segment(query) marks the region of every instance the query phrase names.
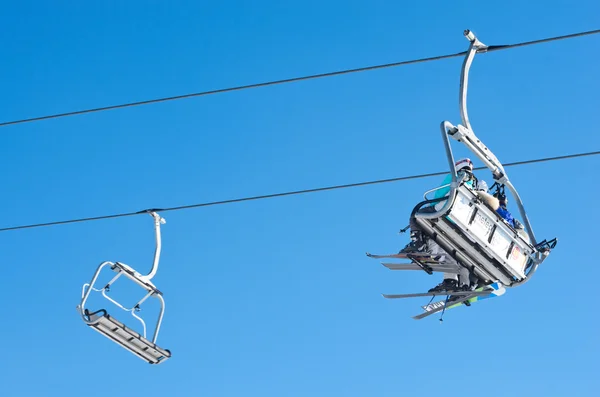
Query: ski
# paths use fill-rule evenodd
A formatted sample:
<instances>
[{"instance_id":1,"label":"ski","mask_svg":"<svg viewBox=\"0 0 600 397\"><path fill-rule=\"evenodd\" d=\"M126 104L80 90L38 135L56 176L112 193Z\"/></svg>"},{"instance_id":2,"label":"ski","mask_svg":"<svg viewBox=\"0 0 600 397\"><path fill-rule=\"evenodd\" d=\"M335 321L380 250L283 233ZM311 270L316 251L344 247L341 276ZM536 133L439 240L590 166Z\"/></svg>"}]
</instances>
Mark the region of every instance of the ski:
<instances>
[{"instance_id":1,"label":"ski","mask_svg":"<svg viewBox=\"0 0 600 397\"><path fill-rule=\"evenodd\" d=\"M421 253L403 254L397 253L399 254L388 254L380 255L372 254L367 252L366 255L371 258L378 259L387 258L410 259L416 258L420 260L427 260L437 262L437 257L433 257L430 253Z\"/></svg>"},{"instance_id":2,"label":"ski","mask_svg":"<svg viewBox=\"0 0 600 397\"><path fill-rule=\"evenodd\" d=\"M382 263L382 265L391 270L422 270L421 266L415 263ZM431 263L428 267L433 271L439 272L456 273L458 272L458 266L438 264Z\"/></svg>"},{"instance_id":3,"label":"ski","mask_svg":"<svg viewBox=\"0 0 600 397\"><path fill-rule=\"evenodd\" d=\"M485 288L491 287L492 289L490 294L477 296L472 297L467 300L469 304L471 304L478 301L503 295L506 291L505 287L498 283L495 283L488 286L476 289L475 291L481 291ZM432 310L439 307L443 307L447 302L444 300L431 303L422 307L423 310L428 311ZM446 309L446 310L454 308L461 306L460 304L451 303Z\"/></svg>"},{"instance_id":4,"label":"ski","mask_svg":"<svg viewBox=\"0 0 600 397\"><path fill-rule=\"evenodd\" d=\"M444 304L438 306L430 310L420 314L412 317L413 319L418 320L422 319L443 310L445 305L445 301L444 300ZM462 297L458 299L451 302L452 305L458 305L472 298L474 296L471 294Z\"/></svg>"},{"instance_id":5,"label":"ski","mask_svg":"<svg viewBox=\"0 0 600 397\"><path fill-rule=\"evenodd\" d=\"M484 291L441 291L420 293L404 294L382 294L384 298L391 299L399 299L416 297L435 296L445 296L449 295L458 296L466 296L470 297L484 295L488 295L493 292L489 290Z\"/></svg>"}]
</instances>

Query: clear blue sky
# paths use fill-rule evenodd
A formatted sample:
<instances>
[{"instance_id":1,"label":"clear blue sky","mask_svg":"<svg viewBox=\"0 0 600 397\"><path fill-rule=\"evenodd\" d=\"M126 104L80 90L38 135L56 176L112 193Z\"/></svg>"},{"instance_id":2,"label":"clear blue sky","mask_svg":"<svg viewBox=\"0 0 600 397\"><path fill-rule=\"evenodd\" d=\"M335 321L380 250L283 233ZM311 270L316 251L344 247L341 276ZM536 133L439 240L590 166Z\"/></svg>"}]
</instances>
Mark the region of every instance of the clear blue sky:
<instances>
[{"instance_id":1,"label":"clear blue sky","mask_svg":"<svg viewBox=\"0 0 600 397\"><path fill-rule=\"evenodd\" d=\"M594 258L598 156L507 169L521 194L538 239L559 237L559 245L531 282L499 298L447 312L442 326L435 316L419 322L410 319L427 300L386 301L380 294L424 291L439 282L439 275L393 273L365 256L365 252L392 253L406 244L409 236L397 234L424 191L439 183L439 177L283 198L165 213L162 263L154 282L165 294L167 309L158 344L174 352L171 361L152 367L85 326L76 311L81 288L102 260L122 261L142 271L149 269L153 251L152 221L149 215L1 233L3 280L0 377L3 396L314 396L455 396L464 392L497 396L593 396L598 389L599 323L594 307L600 269ZM438 130L440 121L460 122L457 99L462 58L0 128L3 171L2 227L179 205L439 171L448 168ZM0 20L3 28L0 117L3 121L462 51L469 47L461 32L471 28L485 44L505 44L597 29L600 6L597 1L507 1L493 5L462 1L375 1L257 1L199 2L195 1L5 2ZM473 67L469 100L471 121L479 136L505 162L598 150L599 36L594 36L477 56ZM134 284L121 283L121 288L137 292ZM128 314L111 309L118 320Z\"/></svg>"}]
</instances>

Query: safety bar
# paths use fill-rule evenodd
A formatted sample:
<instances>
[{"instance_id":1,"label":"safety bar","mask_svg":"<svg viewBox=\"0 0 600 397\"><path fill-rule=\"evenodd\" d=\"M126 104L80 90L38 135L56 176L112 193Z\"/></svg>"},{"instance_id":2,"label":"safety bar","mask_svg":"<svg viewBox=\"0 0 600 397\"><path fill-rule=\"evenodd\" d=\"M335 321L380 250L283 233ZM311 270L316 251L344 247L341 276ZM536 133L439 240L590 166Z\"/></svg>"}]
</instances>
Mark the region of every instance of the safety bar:
<instances>
[{"instance_id":1,"label":"safety bar","mask_svg":"<svg viewBox=\"0 0 600 397\"><path fill-rule=\"evenodd\" d=\"M450 190L447 196L448 198L443 207L438 211L430 213L416 213L415 216L426 219L430 219L437 218L448 211L454 203L454 201L458 187L466 177L463 175L459 182L454 163L454 159L451 146L446 131L447 128L453 128L452 124L446 121L443 121L440 126L449 166L452 180L450 184Z\"/></svg>"},{"instance_id":2,"label":"safety bar","mask_svg":"<svg viewBox=\"0 0 600 397\"><path fill-rule=\"evenodd\" d=\"M418 213L418 217L429 219L436 218L448 211L449 208L453 205L456 194L456 191L464 179L464 175L459 182L458 175L455 168L455 163L453 154L449 139L448 138L449 131L456 129L449 121L445 121L440 124L442 138L446 153L451 176L450 190L447 196L449 198L441 210L431 213ZM441 188L439 187L432 190L431 191Z\"/></svg>"},{"instance_id":3,"label":"safety bar","mask_svg":"<svg viewBox=\"0 0 600 397\"><path fill-rule=\"evenodd\" d=\"M414 207L412 212L411 217L426 219L433 219L438 218L446 214L455 201L456 195L458 188L454 189L451 189L447 196L436 198L426 200L419 203ZM445 205L439 210L432 212L419 212L425 205L430 204L433 206L442 201L446 201Z\"/></svg>"},{"instance_id":4,"label":"safety bar","mask_svg":"<svg viewBox=\"0 0 600 397\"><path fill-rule=\"evenodd\" d=\"M442 185L429 190L424 193L423 196L425 200L429 200L429 198L427 196L428 194L433 193L433 192L450 186L450 184L444 184L446 185Z\"/></svg>"}]
</instances>

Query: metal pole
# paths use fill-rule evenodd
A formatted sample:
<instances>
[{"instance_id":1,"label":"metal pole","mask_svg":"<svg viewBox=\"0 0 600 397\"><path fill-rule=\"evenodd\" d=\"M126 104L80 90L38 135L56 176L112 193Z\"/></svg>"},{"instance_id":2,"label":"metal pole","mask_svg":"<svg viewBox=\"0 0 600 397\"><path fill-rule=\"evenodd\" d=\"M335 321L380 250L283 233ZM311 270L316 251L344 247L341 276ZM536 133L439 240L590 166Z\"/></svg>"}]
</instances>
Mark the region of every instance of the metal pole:
<instances>
[{"instance_id":1,"label":"metal pole","mask_svg":"<svg viewBox=\"0 0 600 397\"><path fill-rule=\"evenodd\" d=\"M150 273L143 277L148 280L153 278L156 273L158 269L159 261L161 250L161 236L160 225L166 223L165 219L161 217L155 212L150 212L150 214L154 219L155 228L156 246L153 264Z\"/></svg>"}]
</instances>

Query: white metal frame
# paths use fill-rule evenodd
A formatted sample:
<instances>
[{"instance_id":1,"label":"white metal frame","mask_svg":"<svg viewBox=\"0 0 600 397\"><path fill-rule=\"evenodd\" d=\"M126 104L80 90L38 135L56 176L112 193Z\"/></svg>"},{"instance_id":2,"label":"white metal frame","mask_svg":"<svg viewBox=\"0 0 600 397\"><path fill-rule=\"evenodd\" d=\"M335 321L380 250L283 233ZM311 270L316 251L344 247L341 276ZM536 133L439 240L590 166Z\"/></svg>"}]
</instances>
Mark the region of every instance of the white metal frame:
<instances>
[{"instance_id":1,"label":"white metal frame","mask_svg":"<svg viewBox=\"0 0 600 397\"><path fill-rule=\"evenodd\" d=\"M170 357L170 351L159 348L156 343L164 315L165 303L162 293L151 281L158 269L161 250L161 236L160 225L167 222L154 211L148 211L154 220L156 247L152 268L148 274L143 275L124 263L105 261L99 265L90 282L83 285L81 301L77 308L81 315L84 322L105 336L126 348L148 362L155 364L161 362ZM143 332L140 334L128 328L107 314L104 309L91 313L84 307L92 291L101 293L102 296L124 311L128 312L142 324ZM123 275L145 290L146 294L131 308L126 307L108 295L111 286ZM135 312L141 311L141 305L150 297L156 298L160 304L160 310L151 341L147 340L146 322ZM95 288L94 286L102 270L108 267L117 274L102 288ZM104 312L104 316L98 316L99 312ZM129 334L125 337L119 334Z\"/></svg>"},{"instance_id":2,"label":"white metal frame","mask_svg":"<svg viewBox=\"0 0 600 397\"><path fill-rule=\"evenodd\" d=\"M448 121L441 122L441 131L451 175L450 191L442 208L434 212L420 213L417 206L412 216L430 237L435 239L448 253L476 274L480 278L487 281L500 281L508 287L519 285L529 280L538 267L549 254L549 249L538 250L535 236L521 199L499 160L474 133L468 118L467 103L468 75L475 53L487 51L487 46L480 42L473 33L467 30L464 34L470 42L470 46L462 66L459 95L460 112L463 125L454 126ZM530 241L526 241L513 229L506 224L499 215L490 209L468 188L459 180L451 147L449 137L463 144L490 169L496 181L508 187L517 204ZM518 250L529 259L530 271L525 275L525 266L519 261L519 266L512 266L508 257L501 257L491 245L493 239L501 234L509 237L511 249ZM494 227L493 232L480 234L472 229L471 223L473 219L461 221L461 217L455 206L456 200L461 200L469 208L468 215L479 213L484 222L490 222ZM424 198L428 194L439 187L425 193ZM492 234L497 230L496 237Z\"/></svg>"}]
</instances>

